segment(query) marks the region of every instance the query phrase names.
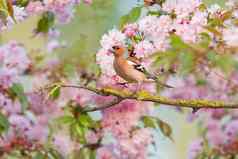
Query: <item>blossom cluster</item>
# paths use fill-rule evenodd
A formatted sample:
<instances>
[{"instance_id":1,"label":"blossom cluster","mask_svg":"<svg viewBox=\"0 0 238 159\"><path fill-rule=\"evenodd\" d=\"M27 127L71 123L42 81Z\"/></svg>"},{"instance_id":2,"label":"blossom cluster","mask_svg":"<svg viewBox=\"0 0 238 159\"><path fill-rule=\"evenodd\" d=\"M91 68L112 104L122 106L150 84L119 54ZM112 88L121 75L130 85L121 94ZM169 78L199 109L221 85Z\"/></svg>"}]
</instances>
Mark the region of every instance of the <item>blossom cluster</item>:
<instances>
[{"instance_id":1,"label":"blossom cluster","mask_svg":"<svg viewBox=\"0 0 238 159\"><path fill-rule=\"evenodd\" d=\"M7 153L19 149L37 152L44 151L45 145L49 143L66 158L71 154L82 148L96 149L97 159L127 159L133 158L144 159L148 158L147 147L154 142L151 128L141 121L145 116L153 116L153 104L149 102L143 102L135 100L127 99L109 108L101 110L97 121L92 120L92 114L82 111L88 106L103 107L106 102L113 101L115 97L98 95L87 90L71 88L59 88L57 84L48 94L41 90L36 92L35 89L59 81L66 81L70 83L84 83L80 80L76 81L60 75L62 69L60 61L49 61L46 66L39 69L35 68L24 46L14 41L0 45L0 117L5 116L9 122L7 126L8 131L2 134L0 141L0 147ZM214 49L221 51L223 46L227 51L237 51L237 21L238 13L235 0L228 1L228 11L217 5L206 8L200 0L167 0L160 5L154 4L145 8L141 7L142 13L137 20L124 24L120 30L115 28L103 35L100 42L101 46L96 55L96 62L101 70L100 77L91 83L99 88L106 86L123 89L135 89L134 83L125 88L117 83L124 82L116 73L113 68L114 57L110 51L114 45L126 48L126 56L138 57L148 70L157 72L159 68L154 68L155 59L153 57L159 55L166 55L166 51L175 49L171 41L172 36L180 37L184 45L191 44L190 50L202 42L201 34L205 34L210 40L205 49ZM200 56L192 59L198 63L202 62L206 64L199 64L194 72L186 76L170 75L166 76L167 83L175 87L172 91L167 89L157 92L155 84L143 84L142 89L153 93L159 93L173 99L205 99L231 101L236 98L238 72L234 70L226 74L219 68L214 66L208 62L200 48L195 47ZM193 114L189 115L189 121L200 120L203 138L199 138L192 143L189 149L188 159L195 159L208 151L216 155L227 156L237 154L237 146L238 142L237 111L206 109L202 109ZM15 1L13 3L14 17L17 22L21 22L28 17L49 11L54 14L58 23L64 24L70 22L73 17L75 5L79 4L80 0L45 0L43 1L31 1L24 7L19 7ZM46 51L51 52L62 46L58 41L60 33L57 29L49 28L48 33L49 41ZM12 90L17 86L19 92L22 77L32 76L30 89L20 95ZM0 21L0 30L6 29L15 23L13 17L9 16L6 22ZM55 121L58 117L68 124L67 130L63 124L57 125ZM92 0L84 0L86 4L91 4ZM176 50L179 55L180 50Z\"/></svg>"},{"instance_id":2,"label":"blossom cluster","mask_svg":"<svg viewBox=\"0 0 238 159\"><path fill-rule=\"evenodd\" d=\"M162 8L158 8L158 10L164 12L164 15L158 16L149 14L145 16L140 18L137 22L130 24L126 24L121 31L114 28L102 37L101 42L102 49L97 53L97 62L100 66L102 71L102 76L106 76L109 77L108 80L116 81L120 80L116 76L114 70L110 69L112 68L113 55L108 51L111 47L115 45L119 45L128 48L129 52L129 54L132 52L137 57L144 59L157 52L162 52L168 50L170 47L170 35L174 33L182 38L186 42L190 43L194 43L199 41L199 34L205 31L203 27L207 24L208 11L201 11L198 7L202 4L201 1L185 2L181 0L176 3L172 1L167 1L163 4ZM150 66L152 60L143 61L145 66ZM132 51L129 48L134 49ZM175 17L172 16L175 14Z\"/></svg>"},{"instance_id":3,"label":"blossom cluster","mask_svg":"<svg viewBox=\"0 0 238 159\"><path fill-rule=\"evenodd\" d=\"M80 3L80 0L52 0L36 1L32 1L30 0L27 4L27 5L23 7L24 6L19 5L17 1L13 1L13 15L11 18L10 13L6 19L6 23L1 18L0 23L0 29L1 31L7 29L12 26L16 23L21 22L27 18L32 16L36 14L40 14L46 11L50 11L54 13L58 22L61 23L66 23L70 22L74 15L74 7ZM84 0L84 3L88 4L92 4L92 0Z\"/></svg>"},{"instance_id":4,"label":"blossom cluster","mask_svg":"<svg viewBox=\"0 0 238 159\"><path fill-rule=\"evenodd\" d=\"M115 28L111 30L106 34L103 35L100 42L102 47L96 55L96 59L101 69L101 76L98 81L98 85L103 86L110 84L116 86L116 84L122 80L115 72L113 69L113 56L110 50L113 46L121 46L127 48L128 57L132 55L142 59L142 63L148 68L154 61L147 58L156 53L165 51L170 48L170 35L175 34L181 37L185 42L194 43L199 41L199 34L204 31L203 27L207 24L208 11L200 11L199 6L202 4L201 1L180 0L176 3L173 1L167 1L161 6L163 7L156 8L166 14L160 15L162 16L148 14L142 17L140 17L138 21L130 24L125 24L121 31ZM140 148L135 144L130 143L137 142L134 137L128 138L128 133L132 131L142 116L150 113L146 110L143 110L148 103L139 102L133 103L136 101L126 101L114 107L104 111L102 119L105 129L112 133L117 140L120 146L113 149L119 149L120 152L123 152L121 158L146 158L146 148L151 141L146 137L142 137L141 140L148 144L140 144ZM154 86L145 86L144 89L154 92L156 91ZM128 89L131 89L130 85ZM151 136L153 134L147 135Z\"/></svg>"},{"instance_id":5,"label":"blossom cluster","mask_svg":"<svg viewBox=\"0 0 238 159\"><path fill-rule=\"evenodd\" d=\"M1 63L0 72L1 72L0 79L0 114L2 121L5 117L7 120L1 122L6 122L3 127L6 132L2 133L0 141L0 146L4 153L10 153L19 149L23 149L30 152L39 151L44 150L45 143L50 142L53 144L55 149L60 152L61 155L66 156L77 146L66 146L69 145L80 145L70 140L68 134L61 132L56 133L49 141L50 131L49 124L56 118L62 115L64 111L59 107L66 97L68 101L72 96L68 97L64 96L57 102L47 98L45 93L40 91L34 91L36 89L49 82L49 73L53 67L49 67L42 72L31 72L33 64L23 44L18 43L14 41L9 42L0 46L0 58L1 56L0 65ZM21 94L24 99L21 98L17 92L14 93L13 89L17 89L17 91L24 91L19 87L22 87L23 78L29 76L29 73L34 73L34 76L28 86L33 87ZM75 101L80 101L85 103L85 100L79 100L80 93L75 92ZM41 83L39 85L39 79L41 79ZM23 102L28 103L24 106Z\"/></svg>"},{"instance_id":6,"label":"blossom cluster","mask_svg":"<svg viewBox=\"0 0 238 159\"><path fill-rule=\"evenodd\" d=\"M200 126L201 132L200 137L192 142L189 148L188 155L188 159L196 159L209 154L209 152L211 156L217 156L218 158L221 156L236 156L237 152L237 140L238 142L237 133L238 135L237 126L237 110L215 109L202 109L193 114L189 114L189 121L198 121L202 124ZM165 91L164 94L176 99L178 98L187 99L204 99L221 100L229 102L234 101L237 96L237 70L231 71L228 75L219 69L215 68L210 68L203 65L200 69L199 79L205 79L205 83L201 84L198 80L196 76L190 76L182 79L173 77L169 78L169 82L177 84L177 88L172 92ZM216 30L222 34L222 39L225 46L227 50L231 48L236 50L237 46L237 26L235 23L235 19L237 19L237 11L235 1L227 1L227 7L233 11L231 12L223 9L217 5L213 5L208 9L210 18L212 17L221 19L225 13L229 13L232 18L228 18L227 20L224 20L223 26L215 26ZM210 44L214 47L220 43L216 40ZM214 39L218 38L216 36L212 35ZM236 55L233 57L236 59Z\"/></svg>"},{"instance_id":7,"label":"blossom cluster","mask_svg":"<svg viewBox=\"0 0 238 159\"><path fill-rule=\"evenodd\" d=\"M223 9L218 5L213 5L208 8L204 7L204 4L199 0L192 1L188 0L181 0L175 1L171 0L167 0L160 6L154 5L153 12L157 9L162 14L158 15L150 14L150 8L147 14L142 16L134 23L127 24L120 30L115 28L104 34L101 40L101 48L97 54L97 62L101 69L101 76L98 83L102 85L114 85L122 80L113 70L113 56L110 50L112 46L118 45L126 48L127 52L127 56L135 56L142 59L142 63L151 70L152 60L148 60L151 56L171 49L171 43L170 39L171 35L178 35L186 43L191 44L195 44L202 41L200 34L204 33L212 39L208 46L215 48L220 45L220 36L221 34L226 48L237 48L237 18L237 13L235 5L235 1L228 1L228 6L232 11ZM186 77L174 76L169 76L166 82L175 87L172 92L169 90L164 90L161 94L176 99L205 99L231 101L236 97L237 74L236 70L231 72L228 77L218 68L211 68L204 65L198 65L197 72ZM202 109L195 114L189 115L190 121L202 113L200 120L204 123L203 128L205 130L205 136L206 140L201 139L194 141L189 150L189 154L188 158L195 159L204 152L206 141L213 151L214 150L216 155L227 155L236 154L237 137L237 122L236 111ZM224 19L223 25L214 26L213 21ZM103 118L106 118L108 122L116 120L116 118L109 120L108 119L113 113L103 114ZM114 127L111 131L114 135L118 136L118 132L113 131L118 129ZM210 25L215 28L210 33L209 29ZM149 91L155 90L155 87L150 87ZM115 107L113 111L121 112ZM231 16L225 20L225 15ZM205 79L205 81L199 81L199 79ZM127 121L133 121L128 117ZM142 107L145 104L140 103ZM203 60L201 61L207 63ZM128 122L126 122L125 127Z\"/></svg>"},{"instance_id":8,"label":"blossom cluster","mask_svg":"<svg viewBox=\"0 0 238 159\"><path fill-rule=\"evenodd\" d=\"M43 138L46 138L46 129L44 128L47 120L42 116L36 119L31 112L28 112L26 116L21 113L21 104L19 100L13 99L10 95L6 90L9 90L14 84L19 82L21 77L24 76L25 72L31 67L31 61L28 57L26 50L23 45L18 43L14 41L12 41L6 44L5 44L0 47L0 55L1 59L0 61L1 65L0 70L0 88L1 86L0 93L0 102L1 110L8 118L10 126L9 125L9 130L7 134L1 138L0 145L5 151L9 151L18 142L26 146L31 147L31 142L28 142L28 140L43 140ZM34 101L37 102L37 98L33 94L29 96L30 101ZM42 109L42 107L35 108L38 109Z\"/></svg>"},{"instance_id":9,"label":"blossom cluster","mask_svg":"<svg viewBox=\"0 0 238 159\"><path fill-rule=\"evenodd\" d=\"M30 69L31 62L27 55L25 48L16 42L14 41L12 41L7 44L1 46L0 49L0 65L1 63L0 70L0 86L2 89L6 89L12 86L12 84L18 81L20 76L28 69Z\"/></svg>"}]
</instances>

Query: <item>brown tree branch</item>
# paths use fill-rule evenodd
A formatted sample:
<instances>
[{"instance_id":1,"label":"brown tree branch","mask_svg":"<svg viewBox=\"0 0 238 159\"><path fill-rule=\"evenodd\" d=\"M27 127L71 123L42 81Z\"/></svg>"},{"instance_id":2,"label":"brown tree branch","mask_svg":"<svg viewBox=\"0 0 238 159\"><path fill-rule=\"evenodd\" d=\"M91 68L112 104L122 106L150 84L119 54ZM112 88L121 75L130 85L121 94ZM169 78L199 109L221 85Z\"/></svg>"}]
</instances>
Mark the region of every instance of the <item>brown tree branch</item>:
<instances>
[{"instance_id":1,"label":"brown tree branch","mask_svg":"<svg viewBox=\"0 0 238 159\"><path fill-rule=\"evenodd\" d=\"M115 105L126 99L131 99L141 101L145 101L163 104L166 106L177 107L181 107L197 109L204 108L214 108L212 109L225 108L234 109L238 108L238 103L227 103L223 101L217 100L194 99L173 99L165 97L158 95L153 95L145 91L141 91L136 93L131 92L127 90L118 89L112 88L96 88L87 86L71 85L66 84L62 84L59 86L64 87L82 89L88 90L102 96L112 96L117 97L116 99L109 103L101 107L91 108L89 108L85 109L85 112L91 112L106 109Z\"/></svg>"}]
</instances>

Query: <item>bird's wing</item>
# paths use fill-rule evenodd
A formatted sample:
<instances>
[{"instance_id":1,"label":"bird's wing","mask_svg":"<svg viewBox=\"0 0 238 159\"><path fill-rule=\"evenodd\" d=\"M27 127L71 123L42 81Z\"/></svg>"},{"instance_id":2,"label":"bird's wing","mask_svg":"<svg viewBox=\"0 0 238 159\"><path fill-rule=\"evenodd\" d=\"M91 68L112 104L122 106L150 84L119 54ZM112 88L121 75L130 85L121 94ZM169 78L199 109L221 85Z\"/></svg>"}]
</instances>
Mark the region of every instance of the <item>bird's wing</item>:
<instances>
[{"instance_id":1,"label":"bird's wing","mask_svg":"<svg viewBox=\"0 0 238 159\"><path fill-rule=\"evenodd\" d=\"M141 59L134 56L130 56L126 58L128 59L127 60L137 64L141 64Z\"/></svg>"},{"instance_id":2,"label":"bird's wing","mask_svg":"<svg viewBox=\"0 0 238 159\"><path fill-rule=\"evenodd\" d=\"M142 67L144 66L138 63L132 62L134 61L127 60L127 63L132 66L133 66L133 68L145 74L147 78L148 79L156 81L156 83L162 86L169 88L174 88L174 87L163 83L160 81L159 80L157 77L149 73L145 68L146 67Z\"/></svg>"},{"instance_id":3,"label":"bird's wing","mask_svg":"<svg viewBox=\"0 0 238 159\"><path fill-rule=\"evenodd\" d=\"M147 72L145 68L146 67L144 67L140 64L139 63L135 63L129 60L127 60L127 63L132 66L133 66L133 68L145 74L147 74Z\"/></svg>"}]
</instances>

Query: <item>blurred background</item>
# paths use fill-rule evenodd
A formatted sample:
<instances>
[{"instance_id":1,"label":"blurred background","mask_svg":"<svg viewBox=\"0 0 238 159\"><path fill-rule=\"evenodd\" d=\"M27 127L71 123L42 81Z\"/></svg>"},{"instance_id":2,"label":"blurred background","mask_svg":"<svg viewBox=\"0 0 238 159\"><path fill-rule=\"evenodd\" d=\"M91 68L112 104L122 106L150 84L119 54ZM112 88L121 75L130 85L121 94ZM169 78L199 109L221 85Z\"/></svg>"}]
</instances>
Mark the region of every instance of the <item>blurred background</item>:
<instances>
[{"instance_id":1,"label":"blurred background","mask_svg":"<svg viewBox=\"0 0 238 159\"><path fill-rule=\"evenodd\" d=\"M142 2L135 0L94 0L93 5L89 5L83 4L78 7L76 11L76 15L72 22L66 25L60 26L61 34L60 39L62 43L66 43L67 47L62 49L58 49L50 56L58 56L64 62L64 66L69 69L76 66L91 72L98 72L97 66L95 63L95 54L100 47L100 39L103 34L114 27L117 27L121 16L128 13L131 8ZM190 142L191 141L196 138L197 129L194 123L188 123L188 116L175 110L170 108L160 107L156 113L157 113L160 118L166 121L172 126L174 142L163 136L159 130L155 132L156 136L156 142L158 150L150 147L151 157L156 156L162 159L185 159L187 155L187 148ZM33 29L35 28L38 18L37 16L26 20L22 23L15 25L12 30L3 32L0 38L0 42L6 42L13 39L23 43L28 48L29 52L33 52L39 50L46 53L46 45L47 37L38 36L36 37L32 37ZM208 5L215 2L224 7L225 0L204 0ZM84 60L77 60L82 59Z\"/></svg>"}]
</instances>

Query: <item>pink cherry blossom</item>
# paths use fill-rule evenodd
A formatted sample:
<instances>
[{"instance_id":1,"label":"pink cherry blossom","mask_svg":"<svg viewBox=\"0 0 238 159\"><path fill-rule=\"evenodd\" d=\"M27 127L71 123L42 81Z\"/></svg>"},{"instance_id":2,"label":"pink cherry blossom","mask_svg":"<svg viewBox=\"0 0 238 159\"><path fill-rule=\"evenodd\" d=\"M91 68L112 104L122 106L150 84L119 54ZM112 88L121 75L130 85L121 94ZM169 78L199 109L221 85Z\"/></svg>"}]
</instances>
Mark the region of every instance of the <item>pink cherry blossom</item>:
<instances>
[{"instance_id":1,"label":"pink cherry blossom","mask_svg":"<svg viewBox=\"0 0 238 159\"><path fill-rule=\"evenodd\" d=\"M110 30L107 34L105 34L103 35L101 40L100 43L103 49L107 51L108 50L112 48L112 46L116 45L123 46L124 46L126 37L125 34L124 34L121 32L115 29Z\"/></svg>"},{"instance_id":2,"label":"pink cherry blossom","mask_svg":"<svg viewBox=\"0 0 238 159\"><path fill-rule=\"evenodd\" d=\"M146 40L144 40L139 43L135 45L135 50L136 56L140 57L144 57L149 56L149 55L154 53L156 51L154 45L150 42Z\"/></svg>"}]
</instances>

